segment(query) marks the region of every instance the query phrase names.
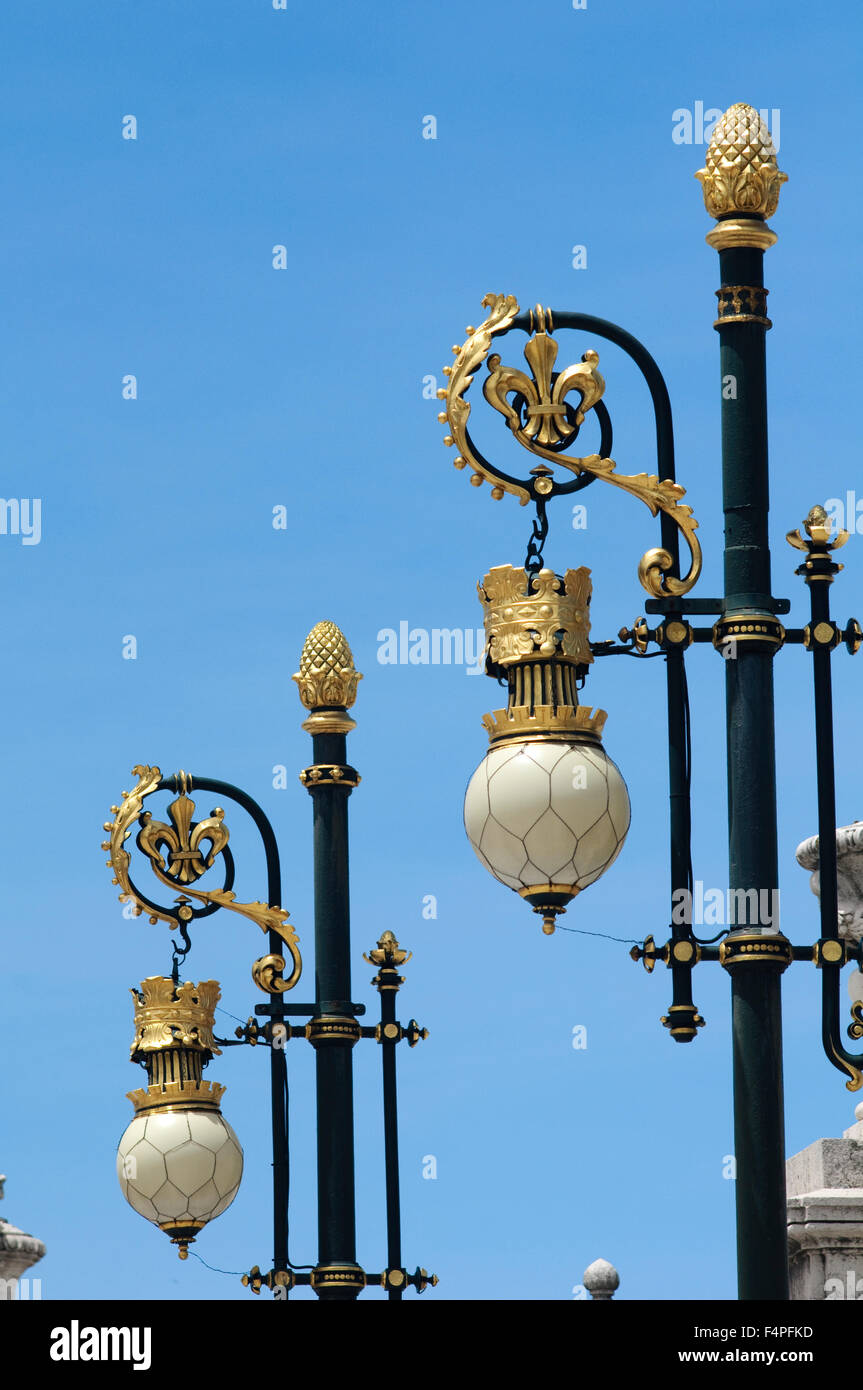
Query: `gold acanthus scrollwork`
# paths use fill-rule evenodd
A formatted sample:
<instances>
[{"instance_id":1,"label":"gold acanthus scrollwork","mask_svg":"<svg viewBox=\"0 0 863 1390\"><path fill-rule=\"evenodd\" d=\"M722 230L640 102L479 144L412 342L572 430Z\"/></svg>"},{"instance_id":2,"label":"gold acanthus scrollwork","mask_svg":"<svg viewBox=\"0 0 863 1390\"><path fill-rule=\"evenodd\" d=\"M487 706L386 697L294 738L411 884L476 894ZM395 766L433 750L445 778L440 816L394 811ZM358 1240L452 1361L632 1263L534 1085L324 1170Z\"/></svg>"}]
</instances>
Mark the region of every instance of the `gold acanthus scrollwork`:
<instances>
[{"instance_id":1,"label":"gold acanthus scrollwork","mask_svg":"<svg viewBox=\"0 0 863 1390\"><path fill-rule=\"evenodd\" d=\"M129 874L131 854L123 847L133 826L141 814L144 798L156 790L161 779L161 769L147 765L136 765L132 770L133 775L138 775L138 782L130 792L122 791L121 806L112 805L110 809L115 816L114 822L105 821L103 828L109 833L109 839L103 842L101 847L110 853L107 864L114 874L112 882L121 888L119 901L132 904L133 915L139 916L146 911L151 925L161 920L172 926L176 924L174 916L144 902L137 895L131 884Z\"/></svg>"},{"instance_id":2,"label":"gold acanthus scrollwork","mask_svg":"<svg viewBox=\"0 0 863 1390\"><path fill-rule=\"evenodd\" d=\"M160 768L137 764L132 770L140 779L131 792L122 792L121 807L111 806L116 820L103 824L110 837L101 847L109 852L108 866L114 870L113 882L121 887L120 902L132 902L134 915L148 914L150 923L154 924L160 919L172 926L177 922L175 916L145 902L136 894L129 877L130 853L123 847L133 825L141 814L143 799L156 790L161 779ZM284 986L285 990L292 988L301 977L302 963L297 934L288 922L289 912L280 906L273 906L260 901L237 902L235 892L226 889L205 891L186 885L178 902L189 896L206 905L213 904L237 913L256 923L264 933L274 932L285 942L292 960L293 969ZM161 870L155 858L151 858L151 868L156 878L169 889L176 889L176 883Z\"/></svg>"},{"instance_id":3,"label":"gold acanthus scrollwork","mask_svg":"<svg viewBox=\"0 0 863 1390\"><path fill-rule=\"evenodd\" d=\"M838 1067L846 1072L850 1078L846 1083L846 1089L851 1092L855 1092L863 1087L863 1074L858 1068L841 1056L831 1041L831 1051Z\"/></svg>"},{"instance_id":4,"label":"gold acanthus scrollwork","mask_svg":"<svg viewBox=\"0 0 863 1390\"><path fill-rule=\"evenodd\" d=\"M478 329L468 329L468 338L461 347L454 346L455 364L442 368L449 381L448 386L437 391L438 398L446 401L445 417L453 434L444 440L458 445L457 465L462 467L469 462L474 469L474 475L480 482L484 478L494 483L499 497L505 490L520 498L521 505L526 505L531 499L530 491L525 487L499 479L485 468L475 456L467 441L467 424L471 411L471 404L463 397L475 378L474 374L484 361L489 351L493 337L507 331L519 313L519 306L515 297L489 293L484 296L481 304L491 311Z\"/></svg>"},{"instance_id":5,"label":"gold acanthus scrollwork","mask_svg":"<svg viewBox=\"0 0 863 1390\"><path fill-rule=\"evenodd\" d=\"M284 956L276 954L268 954L254 962L252 968L252 978L257 987L267 994L278 994L287 991L296 981L295 979L287 980L282 976L286 963Z\"/></svg>"},{"instance_id":6,"label":"gold acanthus scrollwork","mask_svg":"<svg viewBox=\"0 0 863 1390\"><path fill-rule=\"evenodd\" d=\"M584 354L581 367L568 368L557 377L550 400L547 396L557 346L551 338L534 349L529 342L524 352L532 368L538 362L541 376L525 391L528 380L523 373L500 367L498 357L485 391L490 403L504 415L515 437L528 451L578 474L588 473L632 495L644 503L655 517L661 512L671 517L686 541L691 555L689 571L681 580L671 575L672 557L663 547L649 549L638 564L638 578L645 590L654 597L680 596L691 590L701 573L702 555L696 532L698 525L690 507L682 502L686 490L678 483L653 474L617 475L615 461L597 454L577 457L555 452L541 443L542 427L534 422L539 419L571 434L566 419L563 397L568 390L577 389L582 397L581 416L599 400L605 385L596 368L599 358L593 349ZM458 446L457 465L471 465L474 483L492 482L492 495L500 498L505 490L519 497L522 506L532 499L529 489L500 477L472 451L466 426L471 408L464 396L486 357L494 337L509 330L520 309L514 296L487 294L481 303L491 312L477 329L471 329L463 346L455 348L455 365L444 369L449 378L448 386L438 391L438 397L446 402L445 418L452 432L444 441ZM507 399L508 391L520 391L528 401L528 429L522 429L520 418ZM538 328L534 343L546 336L545 329L551 322L550 311L536 307ZM548 407L540 414L536 409L537 403Z\"/></svg>"},{"instance_id":7,"label":"gold acanthus scrollwork","mask_svg":"<svg viewBox=\"0 0 863 1390\"><path fill-rule=\"evenodd\" d=\"M284 942L292 958L293 970L283 986L285 990L292 988L301 977L302 963L297 934L288 922L289 912L280 906L273 906L261 901L237 902L235 892L226 889L205 891L186 886L183 892L204 904L215 904L219 907L235 912L257 924L264 933L275 932ZM168 887L174 886L153 862L152 867L157 878Z\"/></svg>"}]
</instances>

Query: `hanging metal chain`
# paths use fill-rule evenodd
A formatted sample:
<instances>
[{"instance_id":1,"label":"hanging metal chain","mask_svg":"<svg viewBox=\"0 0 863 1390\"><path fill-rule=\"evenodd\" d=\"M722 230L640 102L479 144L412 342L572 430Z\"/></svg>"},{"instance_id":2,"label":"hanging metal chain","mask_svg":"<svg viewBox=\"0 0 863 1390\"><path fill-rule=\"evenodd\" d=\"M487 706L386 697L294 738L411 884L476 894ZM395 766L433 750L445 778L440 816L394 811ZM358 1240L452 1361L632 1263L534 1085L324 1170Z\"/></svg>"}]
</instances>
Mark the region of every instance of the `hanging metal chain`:
<instances>
[{"instance_id":1,"label":"hanging metal chain","mask_svg":"<svg viewBox=\"0 0 863 1390\"><path fill-rule=\"evenodd\" d=\"M177 923L183 943L182 947L172 938L171 943L173 948L172 959L172 972L171 977L175 985L179 985L179 970L190 950L192 944L185 924L182 920Z\"/></svg>"},{"instance_id":2,"label":"hanging metal chain","mask_svg":"<svg viewBox=\"0 0 863 1390\"><path fill-rule=\"evenodd\" d=\"M542 551L544 543L548 535L549 527L544 499L536 498L537 517L533 522L533 531L528 545L524 568L531 583L543 566L543 558Z\"/></svg>"}]
</instances>

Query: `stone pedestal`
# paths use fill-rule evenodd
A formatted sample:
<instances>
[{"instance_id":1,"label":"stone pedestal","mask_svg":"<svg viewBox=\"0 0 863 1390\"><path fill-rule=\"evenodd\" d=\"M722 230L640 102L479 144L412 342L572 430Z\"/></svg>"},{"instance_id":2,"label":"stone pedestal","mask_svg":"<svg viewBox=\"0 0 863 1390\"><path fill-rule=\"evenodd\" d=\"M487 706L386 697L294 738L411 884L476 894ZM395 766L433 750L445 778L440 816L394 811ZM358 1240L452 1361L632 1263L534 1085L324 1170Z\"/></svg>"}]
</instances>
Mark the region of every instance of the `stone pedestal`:
<instances>
[{"instance_id":1,"label":"stone pedestal","mask_svg":"<svg viewBox=\"0 0 863 1390\"><path fill-rule=\"evenodd\" d=\"M788 1160L786 1165L788 1236L792 1300L809 1301L850 1299L863 1300L863 1104L857 1106L858 1121L839 1138L822 1138Z\"/></svg>"},{"instance_id":2,"label":"stone pedestal","mask_svg":"<svg viewBox=\"0 0 863 1390\"><path fill-rule=\"evenodd\" d=\"M787 1161L788 1229L792 1300L863 1300L863 1102L855 1110L856 1123L844 1132L843 1138L821 1139ZM836 829L838 934L851 947L860 941L863 930L863 821ZM817 835L799 845L795 854L801 866L811 871L810 888L820 899L820 844ZM846 981L851 1000L863 1000L863 974L856 970Z\"/></svg>"}]
</instances>

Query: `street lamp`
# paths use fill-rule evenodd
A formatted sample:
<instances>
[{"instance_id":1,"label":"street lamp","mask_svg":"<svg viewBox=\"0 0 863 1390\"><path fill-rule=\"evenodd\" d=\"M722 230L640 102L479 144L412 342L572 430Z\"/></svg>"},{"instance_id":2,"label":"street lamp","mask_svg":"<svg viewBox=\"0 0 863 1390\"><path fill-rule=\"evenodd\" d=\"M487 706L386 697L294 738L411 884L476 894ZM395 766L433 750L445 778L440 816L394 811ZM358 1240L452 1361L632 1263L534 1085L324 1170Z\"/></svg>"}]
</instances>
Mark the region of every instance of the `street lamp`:
<instances>
[{"instance_id":1,"label":"street lamp","mask_svg":"<svg viewBox=\"0 0 863 1390\"><path fill-rule=\"evenodd\" d=\"M837 924L830 655L841 639L853 655L862 639L854 618L841 631L829 615L828 588L838 568L829 555L847 536L833 538L824 508L815 508L788 541L807 555L799 570L811 592L811 623L787 631L779 620L791 603L773 596L769 553L765 335L768 328L762 255L777 239L765 220L775 212L783 181L769 132L756 109L737 103L718 122L698 176L715 227L706 238L721 258L717 316L722 384L722 475L725 522L725 591L722 598L689 598L702 568L696 523L675 475L671 409L664 379L646 348L618 325L584 314L521 309L513 296L487 294L485 320L454 351L439 398L455 465L498 501L508 492L537 512L523 568L494 567L478 587L486 621L486 672L507 687L507 706L484 718L491 748L467 788L464 822L473 848L495 877L522 895L541 917L547 935L575 895L605 872L620 852L629 822L629 801L621 774L600 747L605 713L578 702L595 658L621 654L665 658L668 719L671 908L668 941L658 948L652 935L631 953L650 973L659 959L672 971L672 1003L662 1021L676 1042L690 1042L705 1024L692 998L692 970L700 961L718 961L731 975L739 1289L740 1299L788 1299L780 977L792 960L811 960L822 970L825 1050L856 1090L863 1082L863 1058L850 1055L838 1040L838 972L845 960L861 958L859 940L839 940ZM814 655L821 862L821 938L814 946L794 947L779 930L776 891L778 880L772 662L785 643L801 643ZM655 628L642 616L617 641L589 641L590 572L583 567L559 576L542 566L548 502L592 484L599 479L638 499L660 518L660 545L645 553L637 569ZM728 769L730 925L719 940L702 941L693 933L690 833L691 738L685 655L691 644L709 644L725 659ZM597 350L591 345L576 364L558 369L558 330L574 330L613 342L634 360L650 389L656 428L657 474L621 475L611 455L612 429ZM470 433L468 390L484 366L483 395L536 465L524 477L505 472L480 451ZM491 345L515 329L529 335L524 354L529 371L506 365ZM589 412L600 428L598 453L571 452ZM689 569L681 575L679 538L689 549ZM698 614L716 618L710 628L691 624ZM863 1036L859 1004L852 1036Z\"/></svg>"},{"instance_id":2,"label":"street lamp","mask_svg":"<svg viewBox=\"0 0 863 1390\"><path fill-rule=\"evenodd\" d=\"M117 1174L125 1196L135 1210L152 1221L178 1245L180 1257L187 1258L188 1246L205 1224L226 1210L239 1190L244 1158L236 1134L221 1114L220 1103L224 1088L202 1080L202 1069L219 1049L213 1037L214 1009L220 995L217 981L180 984L172 978L154 977L142 981L140 992L135 991L135 1037L130 1058L147 1068L147 1086L130 1093L136 1115L118 1142Z\"/></svg>"},{"instance_id":3,"label":"street lamp","mask_svg":"<svg viewBox=\"0 0 863 1390\"><path fill-rule=\"evenodd\" d=\"M593 659L588 641L590 581L588 570L568 571L562 579L542 568L530 580L526 571L504 566L491 570L479 590L485 613L489 673L508 681L508 706L484 717L491 747L472 777L465 798L465 827L477 856L499 880L519 893L543 919L543 932L552 934L556 917L578 893L600 878L620 852L630 823L630 804L625 782L600 742L606 713L577 704L578 678Z\"/></svg>"},{"instance_id":4,"label":"street lamp","mask_svg":"<svg viewBox=\"0 0 863 1390\"><path fill-rule=\"evenodd\" d=\"M204 1226L229 1206L240 1185L244 1161L239 1140L221 1113L222 1085L203 1080L203 1068L226 1046L259 1045L269 1049L273 1147L273 1266L266 1274L255 1265L242 1280L256 1294L265 1286L284 1299L295 1286L307 1285L323 1300L352 1301L365 1287L380 1286L397 1302L411 1285L420 1293L438 1279L421 1268L408 1274L401 1257L396 1071L396 1046L404 1039L411 1048L428 1035L412 1018L405 1026L395 1018L395 997L404 981L398 970L410 957L388 929L364 958L377 969L373 981L381 1000L380 1023L361 1026L365 1006L351 999L347 802L361 777L346 761L346 736L356 725L350 714L360 678L344 635L334 623L322 621L308 634L295 680L308 715L302 726L313 739L313 761L299 774L314 806L315 1003L288 1005L285 998L303 973L298 937L283 906L279 854L272 826L255 800L230 783L185 774L163 779L158 766L135 766L136 784L113 808L104 845L123 903L176 929L171 975L149 977L135 991L135 1035L130 1056L146 1070L146 1085L128 1094L136 1113L118 1145L117 1168L122 1190L133 1207L172 1238L182 1259ZM382 1053L387 1264L381 1273L367 1273L356 1260L352 1048L362 1039L377 1041ZM179 970L192 945L189 930L221 908L256 924L268 938L268 951L252 964L252 980L267 997L232 1040L215 1036L214 1013L220 994L218 981L180 982ZM307 1040L316 1051L318 1256L316 1265L294 1266L288 1253L289 1131L286 1046L293 1039ZM229 829L221 805L197 821L193 790L234 802L253 819L266 853L267 900L237 902ZM137 825L135 845L160 885L175 896L169 904L149 897L131 877L132 853L125 845ZM173 791L167 821L155 820L143 802L154 793ZM224 871L221 887L204 890L197 883L212 869Z\"/></svg>"}]
</instances>

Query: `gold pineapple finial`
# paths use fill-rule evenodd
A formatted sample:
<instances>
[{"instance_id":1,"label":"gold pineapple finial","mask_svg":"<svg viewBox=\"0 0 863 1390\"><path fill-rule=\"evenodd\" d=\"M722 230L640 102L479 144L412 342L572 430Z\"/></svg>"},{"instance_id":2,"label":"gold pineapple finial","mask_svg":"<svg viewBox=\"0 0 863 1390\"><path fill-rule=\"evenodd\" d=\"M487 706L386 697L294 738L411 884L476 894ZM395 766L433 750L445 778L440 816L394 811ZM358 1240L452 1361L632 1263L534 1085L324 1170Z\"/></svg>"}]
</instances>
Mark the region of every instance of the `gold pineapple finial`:
<instances>
[{"instance_id":1,"label":"gold pineapple finial","mask_svg":"<svg viewBox=\"0 0 863 1390\"><path fill-rule=\"evenodd\" d=\"M750 219L758 219L762 223L776 212L781 186L789 176L778 168L776 152L769 129L758 111L747 103L736 103L727 110L716 125L705 156L705 166L694 174L701 183L706 208L711 217L726 219L706 239L719 250L730 246L751 245L765 249L776 241L776 233ZM737 222L735 214L747 221Z\"/></svg>"},{"instance_id":2,"label":"gold pineapple finial","mask_svg":"<svg viewBox=\"0 0 863 1390\"><path fill-rule=\"evenodd\" d=\"M303 646L299 671L291 678L297 683L301 702L313 714L302 726L312 732L325 732L324 724L346 731L355 727L354 721L343 712L355 702L358 682L363 676L356 670L350 647L338 626L330 621L320 621L309 633Z\"/></svg>"}]
</instances>

